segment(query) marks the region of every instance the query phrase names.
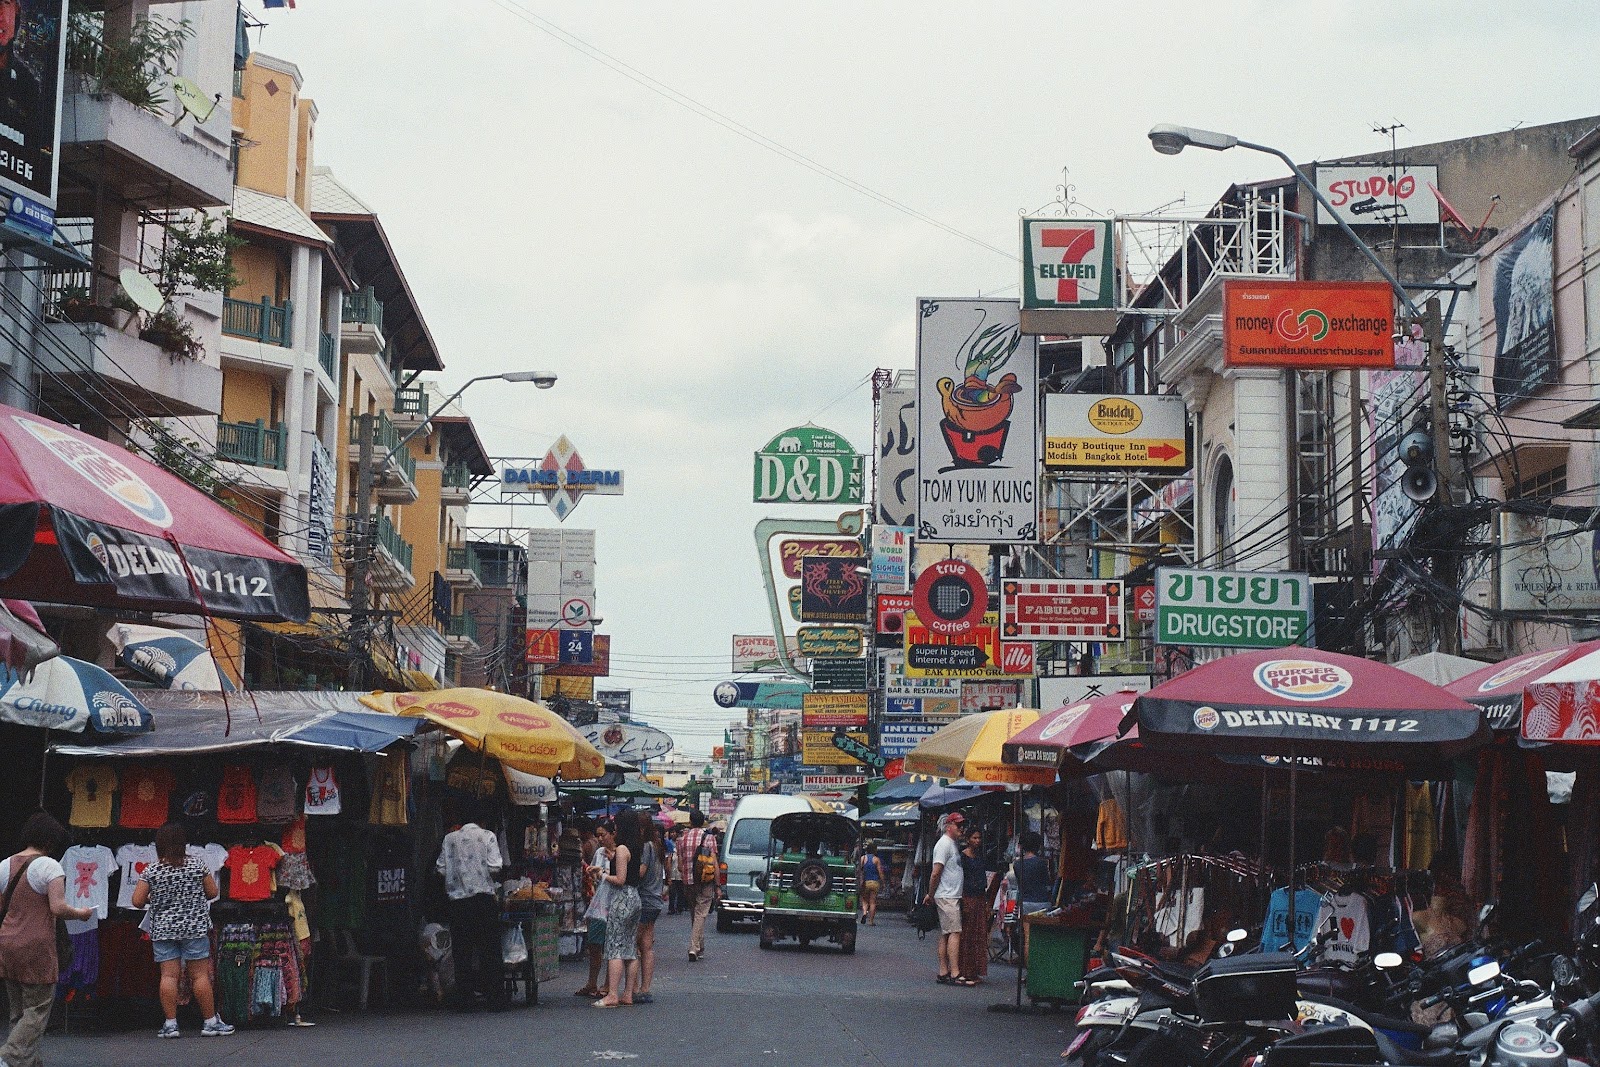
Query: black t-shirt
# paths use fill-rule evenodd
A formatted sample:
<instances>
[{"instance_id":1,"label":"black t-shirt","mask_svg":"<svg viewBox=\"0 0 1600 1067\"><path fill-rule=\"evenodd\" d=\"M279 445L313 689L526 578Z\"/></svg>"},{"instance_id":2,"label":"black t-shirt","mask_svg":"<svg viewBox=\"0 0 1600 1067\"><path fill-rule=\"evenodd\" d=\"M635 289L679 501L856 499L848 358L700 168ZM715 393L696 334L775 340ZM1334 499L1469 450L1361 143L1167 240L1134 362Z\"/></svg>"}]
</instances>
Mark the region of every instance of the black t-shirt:
<instances>
[{"instance_id":1,"label":"black t-shirt","mask_svg":"<svg viewBox=\"0 0 1600 1067\"><path fill-rule=\"evenodd\" d=\"M962 851L960 858L963 877L963 896L983 897L987 894L988 884L988 870L981 855L969 857Z\"/></svg>"},{"instance_id":2,"label":"black t-shirt","mask_svg":"<svg viewBox=\"0 0 1600 1067\"><path fill-rule=\"evenodd\" d=\"M1050 871L1048 863L1040 856L1035 855L1021 858L1015 862L1015 869L1018 886L1018 896L1021 901L1041 902L1050 900Z\"/></svg>"}]
</instances>

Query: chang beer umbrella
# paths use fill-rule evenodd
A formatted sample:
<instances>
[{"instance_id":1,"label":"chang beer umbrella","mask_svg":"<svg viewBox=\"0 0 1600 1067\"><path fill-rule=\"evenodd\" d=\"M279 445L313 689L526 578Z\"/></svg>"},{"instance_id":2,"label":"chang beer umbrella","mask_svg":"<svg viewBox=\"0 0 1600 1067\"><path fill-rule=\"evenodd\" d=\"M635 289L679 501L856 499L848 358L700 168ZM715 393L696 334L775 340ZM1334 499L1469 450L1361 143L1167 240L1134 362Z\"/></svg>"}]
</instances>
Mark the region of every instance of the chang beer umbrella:
<instances>
[{"instance_id":1,"label":"chang beer umbrella","mask_svg":"<svg viewBox=\"0 0 1600 1067\"><path fill-rule=\"evenodd\" d=\"M606 772L605 759L566 720L541 704L503 693L473 688L458 688L426 692L404 693L376 693L361 697L362 703L379 711L425 719L448 731L472 750L497 759L503 766L538 776L567 780L596 778Z\"/></svg>"},{"instance_id":2,"label":"chang beer umbrella","mask_svg":"<svg viewBox=\"0 0 1600 1067\"><path fill-rule=\"evenodd\" d=\"M108 672L93 664L67 657L58 657L40 663L30 677L8 674L8 680L0 690L0 720L47 729L81 732L88 728L104 733L143 733L153 729L151 714L133 694Z\"/></svg>"},{"instance_id":3,"label":"chang beer umbrella","mask_svg":"<svg viewBox=\"0 0 1600 1067\"><path fill-rule=\"evenodd\" d=\"M107 635L117 651L118 662L166 689L198 691L234 691L234 687L222 673L207 646L191 637L165 628L115 623Z\"/></svg>"}]
</instances>

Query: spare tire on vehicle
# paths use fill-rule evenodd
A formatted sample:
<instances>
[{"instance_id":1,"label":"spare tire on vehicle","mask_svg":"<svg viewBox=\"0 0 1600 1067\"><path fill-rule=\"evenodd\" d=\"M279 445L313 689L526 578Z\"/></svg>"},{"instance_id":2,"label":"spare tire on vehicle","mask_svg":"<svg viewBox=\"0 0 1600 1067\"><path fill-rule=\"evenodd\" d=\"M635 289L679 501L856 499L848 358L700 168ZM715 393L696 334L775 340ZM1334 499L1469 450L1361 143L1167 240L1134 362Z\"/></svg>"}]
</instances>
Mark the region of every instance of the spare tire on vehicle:
<instances>
[{"instance_id":1,"label":"spare tire on vehicle","mask_svg":"<svg viewBox=\"0 0 1600 1067\"><path fill-rule=\"evenodd\" d=\"M794 892L806 900L817 901L828 895L833 888L832 877L825 863L815 860L807 860L799 865L794 874L792 884Z\"/></svg>"}]
</instances>

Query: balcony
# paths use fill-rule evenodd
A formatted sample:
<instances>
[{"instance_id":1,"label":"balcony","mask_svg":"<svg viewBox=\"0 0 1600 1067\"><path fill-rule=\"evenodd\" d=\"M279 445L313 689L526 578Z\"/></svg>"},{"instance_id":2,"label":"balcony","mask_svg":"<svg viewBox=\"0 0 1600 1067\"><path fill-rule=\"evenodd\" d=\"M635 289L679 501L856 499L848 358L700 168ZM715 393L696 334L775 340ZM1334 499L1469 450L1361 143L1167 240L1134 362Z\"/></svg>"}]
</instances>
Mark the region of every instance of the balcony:
<instances>
[{"instance_id":1,"label":"balcony","mask_svg":"<svg viewBox=\"0 0 1600 1067\"><path fill-rule=\"evenodd\" d=\"M234 174L224 145L217 149L174 128L168 119L141 108L110 92L73 90L70 80L61 111L62 199L58 209L63 216L93 213L94 187L102 183L124 203L148 202L207 209L232 204ZM67 175L93 176L93 181L67 181Z\"/></svg>"},{"instance_id":2,"label":"balcony","mask_svg":"<svg viewBox=\"0 0 1600 1067\"><path fill-rule=\"evenodd\" d=\"M341 333L346 350L367 355L379 355L386 346L383 330L383 305L376 297L374 289L370 286L344 296Z\"/></svg>"},{"instance_id":3,"label":"balcony","mask_svg":"<svg viewBox=\"0 0 1600 1067\"><path fill-rule=\"evenodd\" d=\"M393 407L393 420L396 425L411 429L416 427L427 421L430 413L429 396L425 389L418 387L404 387L396 389Z\"/></svg>"},{"instance_id":4,"label":"balcony","mask_svg":"<svg viewBox=\"0 0 1600 1067\"><path fill-rule=\"evenodd\" d=\"M474 616L470 614L451 615L445 627L446 646L455 652L472 652L478 650L478 628Z\"/></svg>"},{"instance_id":5,"label":"balcony","mask_svg":"<svg viewBox=\"0 0 1600 1067\"><path fill-rule=\"evenodd\" d=\"M418 496L416 481L416 462L408 448L399 447L404 434L380 411L374 417L374 434L371 460L374 470L374 490L379 500L385 503L414 503ZM349 462L359 467L361 456L360 433L360 416L352 414L350 424Z\"/></svg>"},{"instance_id":6,"label":"balcony","mask_svg":"<svg viewBox=\"0 0 1600 1067\"><path fill-rule=\"evenodd\" d=\"M374 554L369 574L373 588L388 592L403 591L415 585L412 569L413 546L400 535L386 515L379 514L375 521Z\"/></svg>"},{"instance_id":7,"label":"balcony","mask_svg":"<svg viewBox=\"0 0 1600 1067\"><path fill-rule=\"evenodd\" d=\"M463 465L452 464L446 466L441 473L441 501L447 504L468 505L471 501L472 471Z\"/></svg>"},{"instance_id":8,"label":"balcony","mask_svg":"<svg viewBox=\"0 0 1600 1067\"><path fill-rule=\"evenodd\" d=\"M45 378L40 384L47 410L64 414L76 411L89 398L111 393L119 398L117 407L123 412L151 416L215 415L220 409L222 374L220 367L171 355L157 345L99 323L48 322L41 332L50 339L36 347L37 368Z\"/></svg>"},{"instance_id":9,"label":"balcony","mask_svg":"<svg viewBox=\"0 0 1600 1067\"><path fill-rule=\"evenodd\" d=\"M281 426L268 427L262 419L250 423L242 423L219 421L217 435L217 455L219 459L277 470L285 470L286 456L287 430Z\"/></svg>"},{"instance_id":10,"label":"balcony","mask_svg":"<svg viewBox=\"0 0 1600 1067\"><path fill-rule=\"evenodd\" d=\"M287 301L281 306L275 306L265 297L258 303L226 298L223 306L222 329L228 335L286 347L290 345L291 304Z\"/></svg>"},{"instance_id":11,"label":"balcony","mask_svg":"<svg viewBox=\"0 0 1600 1067\"><path fill-rule=\"evenodd\" d=\"M338 371L337 342L333 335L324 332L319 335L319 346L318 353L319 363L323 371L331 380L338 382L339 378Z\"/></svg>"},{"instance_id":12,"label":"balcony","mask_svg":"<svg viewBox=\"0 0 1600 1067\"><path fill-rule=\"evenodd\" d=\"M443 577L449 583L456 586L475 590L483 588L482 571L475 552L465 546L448 546Z\"/></svg>"}]
</instances>

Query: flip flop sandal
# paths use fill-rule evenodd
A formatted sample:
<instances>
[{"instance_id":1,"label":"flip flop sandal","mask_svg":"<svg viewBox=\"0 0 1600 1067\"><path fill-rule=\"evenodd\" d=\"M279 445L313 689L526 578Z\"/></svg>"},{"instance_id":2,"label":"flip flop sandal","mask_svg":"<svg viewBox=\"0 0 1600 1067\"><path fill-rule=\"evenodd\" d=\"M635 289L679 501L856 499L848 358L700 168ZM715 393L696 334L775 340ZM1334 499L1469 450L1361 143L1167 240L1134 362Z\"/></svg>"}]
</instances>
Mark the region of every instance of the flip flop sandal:
<instances>
[{"instance_id":1,"label":"flip flop sandal","mask_svg":"<svg viewBox=\"0 0 1600 1067\"><path fill-rule=\"evenodd\" d=\"M952 984L957 984L957 980L953 976L947 975L936 975L936 983L945 985Z\"/></svg>"},{"instance_id":2,"label":"flip flop sandal","mask_svg":"<svg viewBox=\"0 0 1600 1067\"><path fill-rule=\"evenodd\" d=\"M954 984L965 987L974 987L979 984L976 980L964 977L957 977L953 979Z\"/></svg>"}]
</instances>

